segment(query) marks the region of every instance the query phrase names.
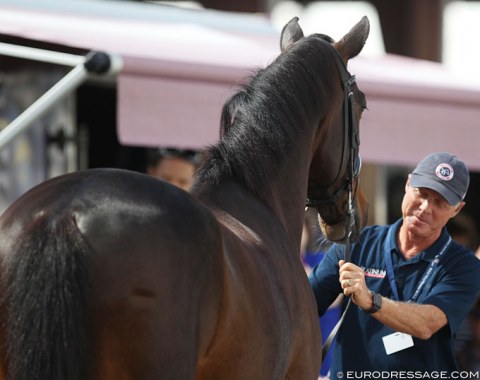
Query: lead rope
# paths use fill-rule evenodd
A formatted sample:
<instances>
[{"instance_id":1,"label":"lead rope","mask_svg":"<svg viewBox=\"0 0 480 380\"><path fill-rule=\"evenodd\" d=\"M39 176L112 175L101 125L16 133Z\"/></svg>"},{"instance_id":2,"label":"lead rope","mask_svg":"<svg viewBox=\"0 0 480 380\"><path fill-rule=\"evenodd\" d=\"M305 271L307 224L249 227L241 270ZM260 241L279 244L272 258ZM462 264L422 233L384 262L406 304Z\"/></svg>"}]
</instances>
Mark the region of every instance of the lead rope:
<instances>
[{"instance_id":1,"label":"lead rope","mask_svg":"<svg viewBox=\"0 0 480 380\"><path fill-rule=\"evenodd\" d=\"M322 348L322 362L323 362L338 332L338 331L342 324L346 314L352 301L351 297L350 297L344 310L340 318L334 327L325 341ZM345 254L345 261L350 261L351 252L350 251L350 237L348 235L344 250Z\"/></svg>"},{"instance_id":2,"label":"lead rope","mask_svg":"<svg viewBox=\"0 0 480 380\"><path fill-rule=\"evenodd\" d=\"M348 212L349 216L347 219L347 235L345 244L344 249L344 258L346 262L351 262L351 246L350 241L353 227L355 222L354 218L353 203L352 188L353 184L350 184L349 191L348 208ZM323 362L337 334L339 329L341 326L352 301L352 298L350 297L344 310L340 318L334 327L325 341L322 348L322 362ZM357 183L356 189L358 189L359 184Z\"/></svg>"}]
</instances>

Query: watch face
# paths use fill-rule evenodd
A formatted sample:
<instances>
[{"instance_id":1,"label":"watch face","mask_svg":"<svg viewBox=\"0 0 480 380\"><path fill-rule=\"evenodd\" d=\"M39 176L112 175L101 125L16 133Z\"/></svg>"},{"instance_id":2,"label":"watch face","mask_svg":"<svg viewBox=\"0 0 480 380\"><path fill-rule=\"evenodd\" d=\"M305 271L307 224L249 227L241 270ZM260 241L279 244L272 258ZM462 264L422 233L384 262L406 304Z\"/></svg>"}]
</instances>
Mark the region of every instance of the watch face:
<instances>
[{"instance_id":1,"label":"watch face","mask_svg":"<svg viewBox=\"0 0 480 380\"><path fill-rule=\"evenodd\" d=\"M373 304L371 308L367 310L363 309L361 309L367 313L372 314L380 310L382 306L382 296L379 294L372 292L370 292L372 296L372 300Z\"/></svg>"}]
</instances>

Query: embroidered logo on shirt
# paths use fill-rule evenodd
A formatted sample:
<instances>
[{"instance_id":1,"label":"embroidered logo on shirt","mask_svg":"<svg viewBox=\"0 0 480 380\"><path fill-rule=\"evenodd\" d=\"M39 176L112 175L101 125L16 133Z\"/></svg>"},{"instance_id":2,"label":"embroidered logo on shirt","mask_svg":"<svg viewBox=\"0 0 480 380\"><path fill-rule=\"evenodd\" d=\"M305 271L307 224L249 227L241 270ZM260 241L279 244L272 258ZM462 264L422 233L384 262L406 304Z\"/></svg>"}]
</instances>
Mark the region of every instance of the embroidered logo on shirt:
<instances>
[{"instance_id":1,"label":"embroidered logo on shirt","mask_svg":"<svg viewBox=\"0 0 480 380\"><path fill-rule=\"evenodd\" d=\"M366 277L381 278L385 278L386 276L386 270L382 269L370 268L364 268L365 275Z\"/></svg>"}]
</instances>

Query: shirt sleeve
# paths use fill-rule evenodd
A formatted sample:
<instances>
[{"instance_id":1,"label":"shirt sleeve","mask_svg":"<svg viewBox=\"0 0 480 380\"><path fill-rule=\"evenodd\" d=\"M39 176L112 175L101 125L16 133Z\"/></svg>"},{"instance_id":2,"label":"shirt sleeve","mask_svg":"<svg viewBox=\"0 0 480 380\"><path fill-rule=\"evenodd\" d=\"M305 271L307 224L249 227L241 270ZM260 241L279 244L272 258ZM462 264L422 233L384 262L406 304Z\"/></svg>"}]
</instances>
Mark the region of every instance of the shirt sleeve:
<instances>
[{"instance_id":1,"label":"shirt sleeve","mask_svg":"<svg viewBox=\"0 0 480 380\"><path fill-rule=\"evenodd\" d=\"M343 258L343 248L339 245L335 244L329 249L320 263L314 267L309 277L309 280L313 290L317 305L318 313L321 317L330 305L334 302L337 297L342 291L339 281L339 272L338 261Z\"/></svg>"},{"instance_id":2,"label":"shirt sleeve","mask_svg":"<svg viewBox=\"0 0 480 380\"><path fill-rule=\"evenodd\" d=\"M421 303L434 305L440 308L446 314L450 328L452 334L456 332L461 322L466 316L472 307L479 294L480 288L480 261L471 253L463 249L454 253L446 263L441 263L438 282L432 288L428 295Z\"/></svg>"}]
</instances>

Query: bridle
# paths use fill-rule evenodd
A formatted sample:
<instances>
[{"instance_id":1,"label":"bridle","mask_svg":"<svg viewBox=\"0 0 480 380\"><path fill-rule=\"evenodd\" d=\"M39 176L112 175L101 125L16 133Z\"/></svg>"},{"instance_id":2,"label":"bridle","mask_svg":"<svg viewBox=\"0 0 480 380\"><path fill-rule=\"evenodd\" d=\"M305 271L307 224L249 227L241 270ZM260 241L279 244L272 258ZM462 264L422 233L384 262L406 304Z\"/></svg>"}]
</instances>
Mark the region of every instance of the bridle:
<instances>
[{"instance_id":1,"label":"bridle","mask_svg":"<svg viewBox=\"0 0 480 380\"><path fill-rule=\"evenodd\" d=\"M324 40L335 52L336 65L343 83L344 98L343 103L343 132L342 155L341 164L336 176L329 187L338 182L343 172L348 169L348 175L345 181L339 185L332 195L324 197L315 197L307 193L306 208L312 207L321 210L329 209L333 211L337 219L339 217L337 211L337 200L345 189L348 193L347 228L346 243L348 246L354 223L354 216L353 205L356 198L358 186L358 178L361 170L361 158L359 155L359 148L360 142L359 131L355 114L355 98L351 88L355 81L355 76L349 73L343 60L338 51L326 41ZM353 182L357 184L353 192ZM349 152L350 160L346 160ZM349 151L346 147L350 145Z\"/></svg>"},{"instance_id":2,"label":"bridle","mask_svg":"<svg viewBox=\"0 0 480 380\"><path fill-rule=\"evenodd\" d=\"M344 255L345 261L350 261L351 257L350 240L353 226L355 222L353 205L356 198L361 168L361 158L359 155L359 148L360 142L358 125L355 116L355 99L351 88L355 81L355 76L349 73L343 60L338 51L332 47L335 52L335 58L337 65L343 84L344 97L343 104L343 129L344 137L342 147L342 159L339 171L329 187L337 182L348 164L348 175L346 181L340 184L330 197L313 197L307 193L307 198L306 207L313 207L318 210L329 208L336 211L336 203L342 192L348 190L348 205L346 223L346 231ZM343 321L351 302L351 297L341 317L325 341L322 348L322 361L323 361ZM347 144L350 144L350 159L347 164ZM355 192L353 190L353 183L356 182Z\"/></svg>"}]
</instances>

